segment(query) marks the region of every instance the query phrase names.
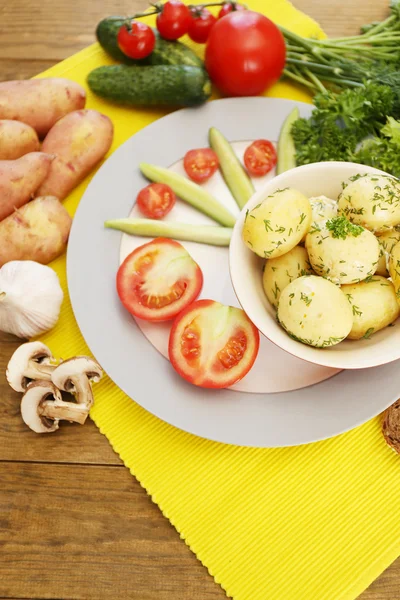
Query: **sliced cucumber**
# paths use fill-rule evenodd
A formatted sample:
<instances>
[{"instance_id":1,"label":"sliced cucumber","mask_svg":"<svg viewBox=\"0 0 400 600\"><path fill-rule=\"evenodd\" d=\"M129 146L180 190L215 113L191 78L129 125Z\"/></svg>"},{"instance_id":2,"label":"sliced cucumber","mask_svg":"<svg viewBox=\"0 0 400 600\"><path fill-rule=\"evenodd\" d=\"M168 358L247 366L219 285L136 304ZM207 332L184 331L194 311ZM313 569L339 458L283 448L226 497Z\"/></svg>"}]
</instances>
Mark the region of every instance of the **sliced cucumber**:
<instances>
[{"instance_id":1,"label":"sliced cucumber","mask_svg":"<svg viewBox=\"0 0 400 600\"><path fill-rule=\"evenodd\" d=\"M279 174L292 168L296 167L296 151L294 142L291 134L291 130L294 122L299 118L299 110L296 106L289 114L283 124L280 133L278 143L277 154L278 156L276 173Z\"/></svg>"},{"instance_id":2,"label":"sliced cucumber","mask_svg":"<svg viewBox=\"0 0 400 600\"><path fill-rule=\"evenodd\" d=\"M180 175L165 168L159 167L145 163L139 164L142 174L153 182L162 183L169 185L178 197L195 208L213 219L222 225L228 227L233 227L235 223L235 217L208 192L200 186Z\"/></svg>"},{"instance_id":3,"label":"sliced cucumber","mask_svg":"<svg viewBox=\"0 0 400 600\"><path fill-rule=\"evenodd\" d=\"M211 148L215 151L219 159L221 171L225 181L234 198L241 210L255 192L253 184L237 157L231 145L218 129L212 127L209 131L209 140Z\"/></svg>"},{"instance_id":4,"label":"sliced cucumber","mask_svg":"<svg viewBox=\"0 0 400 600\"><path fill-rule=\"evenodd\" d=\"M148 219L142 219L127 218L123 219L110 220L105 222L105 227L122 231L129 234L147 237L164 237L184 241L189 241L219 246L229 246L232 233L232 228L216 226L199 225L195 225L173 222Z\"/></svg>"}]
</instances>

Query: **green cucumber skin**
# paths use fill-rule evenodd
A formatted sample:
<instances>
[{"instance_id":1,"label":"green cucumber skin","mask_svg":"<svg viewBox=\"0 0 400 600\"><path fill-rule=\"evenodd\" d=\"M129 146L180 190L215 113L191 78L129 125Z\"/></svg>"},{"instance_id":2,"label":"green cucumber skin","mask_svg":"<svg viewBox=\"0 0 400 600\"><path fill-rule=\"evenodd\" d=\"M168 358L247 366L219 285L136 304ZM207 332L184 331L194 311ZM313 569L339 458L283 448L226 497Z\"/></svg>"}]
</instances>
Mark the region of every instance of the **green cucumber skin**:
<instances>
[{"instance_id":1,"label":"green cucumber skin","mask_svg":"<svg viewBox=\"0 0 400 600\"><path fill-rule=\"evenodd\" d=\"M204 103L211 96L211 84L205 71L201 68L184 65L169 65L145 66L141 67L122 65L112 65L97 68L88 74L87 82L92 92L99 96L119 104L132 106L136 105L155 106L196 106Z\"/></svg>"},{"instance_id":2,"label":"green cucumber skin","mask_svg":"<svg viewBox=\"0 0 400 600\"><path fill-rule=\"evenodd\" d=\"M278 140L277 153L278 158L277 163L276 174L278 175L288 170L297 166L296 159L296 151L294 142L291 133L291 129L294 122L300 117L299 110L296 106L286 118L282 126Z\"/></svg>"},{"instance_id":3,"label":"green cucumber skin","mask_svg":"<svg viewBox=\"0 0 400 600\"><path fill-rule=\"evenodd\" d=\"M156 44L154 49L150 56L140 60L131 59L124 54L118 46L117 37L119 29L127 20L121 16L112 16L102 20L98 25L96 31L96 36L99 43L104 50L113 58L119 62L126 64L141 66L146 65L176 65L185 64L189 66L203 67L203 62L190 48L178 41L169 41L160 37L157 31L153 29L156 36Z\"/></svg>"},{"instance_id":4,"label":"green cucumber skin","mask_svg":"<svg viewBox=\"0 0 400 600\"><path fill-rule=\"evenodd\" d=\"M228 141L218 129L212 127L209 131L209 140L211 148L216 152L220 163L220 168L224 179L239 208L242 209L254 193L255 189L251 181L237 157L232 147Z\"/></svg>"}]
</instances>

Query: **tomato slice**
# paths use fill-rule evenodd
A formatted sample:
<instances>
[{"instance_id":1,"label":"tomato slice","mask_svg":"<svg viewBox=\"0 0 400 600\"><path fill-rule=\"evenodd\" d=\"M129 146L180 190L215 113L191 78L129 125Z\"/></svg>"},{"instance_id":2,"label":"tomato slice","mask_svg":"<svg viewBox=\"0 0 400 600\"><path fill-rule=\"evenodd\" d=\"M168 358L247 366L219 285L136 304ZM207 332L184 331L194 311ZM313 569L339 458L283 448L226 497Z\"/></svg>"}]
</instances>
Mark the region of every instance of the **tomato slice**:
<instances>
[{"instance_id":1,"label":"tomato slice","mask_svg":"<svg viewBox=\"0 0 400 600\"><path fill-rule=\"evenodd\" d=\"M137 204L140 211L143 215L149 218L156 219L162 218L171 211L176 201L176 197L174 192L168 185L160 183L152 183L141 190L137 197Z\"/></svg>"},{"instance_id":2,"label":"tomato slice","mask_svg":"<svg viewBox=\"0 0 400 600\"><path fill-rule=\"evenodd\" d=\"M208 388L226 388L237 382L247 374L255 362L259 347L259 333L257 329L249 319L243 310L221 304L211 300L199 300L186 308L175 320L171 330L169 342L169 358L175 370L185 379L196 386Z\"/></svg>"},{"instance_id":3,"label":"tomato slice","mask_svg":"<svg viewBox=\"0 0 400 600\"><path fill-rule=\"evenodd\" d=\"M135 249L122 263L117 274L117 291L120 299L125 308L134 316L149 321L165 321L173 318L197 298L201 290L203 282L202 271L183 246L176 241L162 238L158 238Z\"/></svg>"},{"instance_id":4,"label":"tomato slice","mask_svg":"<svg viewBox=\"0 0 400 600\"><path fill-rule=\"evenodd\" d=\"M265 175L274 168L277 162L277 156L275 148L271 142L267 140L261 140L261 139L252 143L246 150L244 156L244 161L246 168L251 175L256 176L261 176Z\"/></svg>"},{"instance_id":5,"label":"tomato slice","mask_svg":"<svg viewBox=\"0 0 400 600\"><path fill-rule=\"evenodd\" d=\"M184 168L189 178L198 183L206 182L217 170L219 166L219 162L218 157L212 149L208 148L189 150L184 157Z\"/></svg>"}]
</instances>

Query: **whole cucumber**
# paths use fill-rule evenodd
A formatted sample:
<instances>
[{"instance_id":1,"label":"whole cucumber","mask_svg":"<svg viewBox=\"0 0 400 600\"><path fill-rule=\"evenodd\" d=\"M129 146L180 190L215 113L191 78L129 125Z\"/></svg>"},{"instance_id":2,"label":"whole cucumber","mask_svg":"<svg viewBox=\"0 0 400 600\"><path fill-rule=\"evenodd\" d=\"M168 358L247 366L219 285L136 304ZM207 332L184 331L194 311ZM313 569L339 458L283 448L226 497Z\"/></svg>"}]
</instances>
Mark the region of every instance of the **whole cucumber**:
<instances>
[{"instance_id":1,"label":"whole cucumber","mask_svg":"<svg viewBox=\"0 0 400 600\"><path fill-rule=\"evenodd\" d=\"M112 65L97 68L88 75L87 82L90 88L95 94L118 104L131 105L139 105L192 106L204 103L209 97L211 93L211 83L204 69L185 65L130 66L126 65Z\"/></svg>"},{"instance_id":2,"label":"whole cucumber","mask_svg":"<svg viewBox=\"0 0 400 600\"><path fill-rule=\"evenodd\" d=\"M182 43L177 41L169 41L160 37L157 31L153 29L156 36L156 44L152 53L146 58L139 60L132 59L126 56L120 49L118 45L117 38L118 32L121 26L126 22L126 18L119 16L113 16L103 19L98 25L96 31L96 36L99 43L106 52L113 58L118 61L126 64L139 65L174 65L185 64L191 66L203 67L203 63L199 57L188 47Z\"/></svg>"}]
</instances>

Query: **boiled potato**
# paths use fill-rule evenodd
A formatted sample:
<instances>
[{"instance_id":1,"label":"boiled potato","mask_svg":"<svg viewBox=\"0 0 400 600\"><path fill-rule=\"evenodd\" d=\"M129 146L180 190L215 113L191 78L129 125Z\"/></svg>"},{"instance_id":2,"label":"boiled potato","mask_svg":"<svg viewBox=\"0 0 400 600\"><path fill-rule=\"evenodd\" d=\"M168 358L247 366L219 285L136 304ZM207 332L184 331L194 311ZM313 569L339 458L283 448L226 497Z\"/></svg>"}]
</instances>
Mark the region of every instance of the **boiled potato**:
<instances>
[{"instance_id":1,"label":"boiled potato","mask_svg":"<svg viewBox=\"0 0 400 600\"><path fill-rule=\"evenodd\" d=\"M318 274L329 279L335 284L354 283L364 279L375 273L380 255L380 247L377 238L368 230L353 224L342 216L323 223L313 225L306 238L306 247L313 270Z\"/></svg>"},{"instance_id":2,"label":"boiled potato","mask_svg":"<svg viewBox=\"0 0 400 600\"><path fill-rule=\"evenodd\" d=\"M250 249L258 255L264 258L276 258L288 252L298 244L310 227L312 215L311 206L307 197L297 190L291 188L287 188L275 192L247 213L243 228L243 240Z\"/></svg>"},{"instance_id":3,"label":"boiled potato","mask_svg":"<svg viewBox=\"0 0 400 600\"><path fill-rule=\"evenodd\" d=\"M396 294L393 284L386 278L379 276L375 276L369 280L355 284L342 286L342 291L348 299L351 305L353 313L353 326L347 338L357 340L364 337L368 338L374 333L386 327L397 319L400 313L400 307L396 299Z\"/></svg>"},{"instance_id":4,"label":"boiled potato","mask_svg":"<svg viewBox=\"0 0 400 600\"><path fill-rule=\"evenodd\" d=\"M358 224L375 233L382 233L400 224L400 183L392 177L384 175L372 175L368 174L354 178L348 183L339 196L339 213L345 216L353 222Z\"/></svg>"},{"instance_id":5,"label":"boiled potato","mask_svg":"<svg viewBox=\"0 0 400 600\"><path fill-rule=\"evenodd\" d=\"M389 272L396 292L396 296L399 303L400 303L400 241L392 249L389 258Z\"/></svg>"},{"instance_id":6,"label":"boiled potato","mask_svg":"<svg viewBox=\"0 0 400 600\"><path fill-rule=\"evenodd\" d=\"M309 198L312 210L312 222L319 222L328 220L333 218L337 216L338 210L338 202L323 195L315 197Z\"/></svg>"},{"instance_id":7,"label":"boiled potato","mask_svg":"<svg viewBox=\"0 0 400 600\"><path fill-rule=\"evenodd\" d=\"M298 278L288 285L281 294L277 313L278 321L292 338L305 344L321 348L332 346L337 344L347 337L351 330L353 325L352 309L346 297L339 287L326 279L313 275Z\"/></svg>"},{"instance_id":8,"label":"boiled potato","mask_svg":"<svg viewBox=\"0 0 400 600\"><path fill-rule=\"evenodd\" d=\"M381 247L381 255L377 267L376 274L386 277L389 276L387 266L389 255L392 249L397 243L400 239L400 231L396 229L393 229L382 234L378 236L378 241Z\"/></svg>"},{"instance_id":9,"label":"boiled potato","mask_svg":"<svg viewBox=\"0 0 400 600\"><path fill-rule=\"evenodd\" d=\"M280 296L285 287L294 280L301 276L313 273L308 258L307 249L297 246L281 257L266 260L263 275L263 287L266 295L271 305L277 308Z\"/></svg>"}]
</instances>

